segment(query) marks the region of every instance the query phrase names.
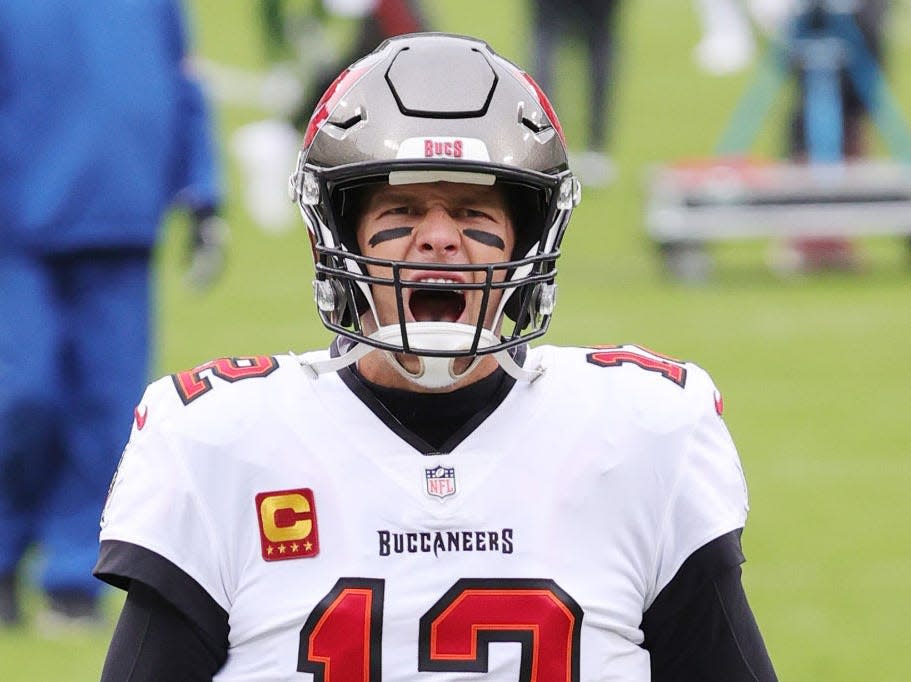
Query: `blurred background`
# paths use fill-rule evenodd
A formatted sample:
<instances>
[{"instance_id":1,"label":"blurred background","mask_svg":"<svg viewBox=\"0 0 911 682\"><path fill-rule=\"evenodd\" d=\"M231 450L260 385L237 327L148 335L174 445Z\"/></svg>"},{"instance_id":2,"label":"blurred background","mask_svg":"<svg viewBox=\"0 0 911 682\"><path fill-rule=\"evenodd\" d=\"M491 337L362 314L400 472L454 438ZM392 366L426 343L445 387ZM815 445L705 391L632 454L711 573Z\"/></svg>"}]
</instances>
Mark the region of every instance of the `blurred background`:
<instances>
[{"instance_id":1,"label":"blurred background","mask_svg":"<svg viewBox=\"0 0 911 682\"><path fill-rule=\"evenodd\" d=\"M711 266L691 278L672 273L645 223L649 173L656 166L715 155L742 98L763 76L763 58L770 46L762 14L730 21L722 33L706 33L706 2L681 0L623 0L612 14L613 59L607 87L603 138L591 140L589 75L594 68L581 33L557 45L549 91L586 184L560 258L559 303L547 342L578 345L637 343L708 368L724 395L726 421L739 448L750 488L752 510L744 536L744 582L781 680L907 680L911 662L904 617L911 606L911 501L911 384L911 260L904 238L894 235L853 237L848 267L798 267L781 261L782 241L761 236L704 241L699 248ZM274 171L264 150L281 138L320 72L346 56L361 32L363 18L313 11L314 0L283 2L290 28L281 41L270 35L262 0L192 0L187 2L195 64L212 104L226 184L224 218L231 228L224 274L204 293L185 285L186 216L174 213L157 252L155 377L192 367L214 357L280 353L324 346L331 340L314 315L310 284L312 267L305 230L288 206L255 194L250 175L261 162L260 180ZM0 631L0 680L97 680L121 596L106 595L110 629L51 638L29 627ZM434 0L418 3L427 28L477 36L535 75L534 0ZM882 32L884 74L900 114L911 117L911 2L895 1ZM753 159L779 160L795 156L787 138L799 84L784 78L744 153ZM864 156L890 158L890 141L866 121ZM39 609L39 597L26 591L26 616ZM284 177L278 171L275 190L285 197ZM356 14L355 0L335 4ZM751 36L734 35L746 25Z\"/></svg>"}]
</instances>

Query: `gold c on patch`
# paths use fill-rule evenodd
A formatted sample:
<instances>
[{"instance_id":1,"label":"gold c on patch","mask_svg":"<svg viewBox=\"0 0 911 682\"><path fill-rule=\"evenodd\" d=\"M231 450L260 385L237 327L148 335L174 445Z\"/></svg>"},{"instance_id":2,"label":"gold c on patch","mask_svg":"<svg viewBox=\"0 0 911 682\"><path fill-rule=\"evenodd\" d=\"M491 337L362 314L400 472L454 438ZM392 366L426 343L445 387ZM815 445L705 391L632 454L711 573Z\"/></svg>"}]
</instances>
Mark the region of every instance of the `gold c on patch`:
<instances>
[{"instance_id":1,"label":"gold c on patch","mask_svg":"<svg viewBox=\"0 0 911 682\"><path fill-rule=\"evenodd\" d=\"M310 488L258 493L255 500L261 540L262 558L267 561L315 557L319 551L316 511L313 493Z\"/></svg>"}]
</instances>

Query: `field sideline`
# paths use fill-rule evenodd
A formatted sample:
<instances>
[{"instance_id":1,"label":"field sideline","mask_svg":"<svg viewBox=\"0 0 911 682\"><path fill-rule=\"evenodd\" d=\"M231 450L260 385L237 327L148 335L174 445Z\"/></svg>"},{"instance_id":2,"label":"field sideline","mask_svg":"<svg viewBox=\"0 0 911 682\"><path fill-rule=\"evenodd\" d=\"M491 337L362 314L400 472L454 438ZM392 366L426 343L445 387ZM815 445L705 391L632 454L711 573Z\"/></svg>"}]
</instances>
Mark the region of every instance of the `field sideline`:
<instances>
[{"instance_id":1,"label":"field sideline","mask_svg":"<svg viewBox=\"0 0 911 682\"><path fill-rule=\"evenodd\" d=\"M670 159L710 154L752 72L720 78L700 73L690 56L699 34L692 2L677 0L633 0L625 4L611 150L619 169L618 181L605 190L587 190L566 239L560 278L560 300L548 342L570 344L638 343L704 365L724 393L727 423L738 445L750 486L752 511L745 534L745 583L782 681L899 682L908 679L911 662L905 624L911 599L911 502L910 356L905 350L911 334L911 260L898 239L878 238L863 241L868 267L862 275L826 275L780 280L765 267L769 244L758 240L714 247L718 272L703 286L680 286L666 279L642 225L643 177L648 164ZM277 236L259 232L243 212L237 169L227 165L233 233L230 267L216 291L200 295L187 290L181 281L182 221L172 220L159 257L160 270L157 375L191 367L211 357L298 351L327 344L328 336L314 319L309 248L302 226ZM52 640L20 631L0 633L0 681L97 681L109 633ZM478 35L518 63L530 62L525 0L433 0L425 3L435 28ZM245 0L191 0L196 45L201 55L218 62L246 68L259 68L264 60L253 3ZM584 70L565 62L553 97L571 144L581 142L585 110ZM911 3L901 2L891 22L889 73L900 74L911 68ZM785 91L753 149L758 155L773 156L779 147L787 96ZM251 107L218 106L225 160L229 163L228 136L234 128L264 115ZM889 79L905 117L911 117L911 79ZM120 596L112 594L109 605L113 620ZM29 614L38 610L37 597L29 595Z\"/></svg>"}]
</instances>

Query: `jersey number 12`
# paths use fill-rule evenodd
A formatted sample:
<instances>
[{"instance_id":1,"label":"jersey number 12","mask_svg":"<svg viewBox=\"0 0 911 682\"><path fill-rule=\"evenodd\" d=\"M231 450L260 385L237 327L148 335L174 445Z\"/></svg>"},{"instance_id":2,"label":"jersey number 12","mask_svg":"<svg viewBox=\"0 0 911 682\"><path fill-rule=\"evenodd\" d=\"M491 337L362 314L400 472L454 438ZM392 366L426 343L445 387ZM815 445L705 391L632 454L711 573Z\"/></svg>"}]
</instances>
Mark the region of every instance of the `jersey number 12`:
<instances>
[{"instance_id":1,"label":"jersey number 12","mask_svg":"<svg viewBox=\"0 0 911 682\"><path fill-rule=\"evenodd\" d=\"M551 579L460 579L419 619L418 666L419 671L486 672L488 668L488 645L492 642L518 642L521 646L520 682L579 682L579 641L583 613L577 603ZM384 579L341 578L310 615L300 634L298 671L313 673L315 682L381 682L381 655Z\"/></svg>"}]
</instances>

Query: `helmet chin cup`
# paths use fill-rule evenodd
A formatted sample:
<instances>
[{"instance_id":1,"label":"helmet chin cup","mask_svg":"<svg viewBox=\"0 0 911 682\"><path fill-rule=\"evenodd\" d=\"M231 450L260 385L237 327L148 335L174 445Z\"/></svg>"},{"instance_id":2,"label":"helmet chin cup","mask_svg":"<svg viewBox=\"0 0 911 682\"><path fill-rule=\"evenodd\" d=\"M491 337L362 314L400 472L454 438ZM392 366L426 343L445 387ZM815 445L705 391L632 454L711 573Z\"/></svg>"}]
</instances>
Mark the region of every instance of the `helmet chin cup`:
<instances>
[{"instance_id":1,"label":"helmet chin cup","mask_svg":"<svg viewBox=\"0 0 911 682\"><path fill-rule=\"evenodd\" d=\"M385 351L388 361L403 377L424 388L431 389L445 388L454 384L476 368L482 356L476 354L462 372L455 372L455 364L459 357L441 357L422 355L421 352L464 352L471 349L477 332L477 327L469 324L431 321L405 323L405 329L408 347L419 362L419 371L411 372L402 365L393 352ZM405 345L400 325L389 325L380 328L369 337L375 341L400 346ZM488 329L483 328L478 339L478 350L499 344L499 338Z\"/></svg>"}]
</instances>

